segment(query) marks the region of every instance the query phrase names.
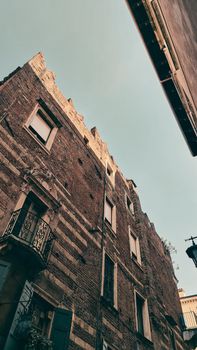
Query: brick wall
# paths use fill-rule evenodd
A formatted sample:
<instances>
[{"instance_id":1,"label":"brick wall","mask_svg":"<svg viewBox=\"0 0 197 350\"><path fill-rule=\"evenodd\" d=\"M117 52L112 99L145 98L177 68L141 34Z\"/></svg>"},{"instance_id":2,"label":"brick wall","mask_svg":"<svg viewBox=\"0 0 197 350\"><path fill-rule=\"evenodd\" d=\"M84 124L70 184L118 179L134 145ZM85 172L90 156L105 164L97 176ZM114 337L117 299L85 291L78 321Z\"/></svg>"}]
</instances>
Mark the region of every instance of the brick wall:
<instances>
[{"instance_id":1,"label":"brick wall","mask_svg":"<svg viewBox=\"0 0 197 350\"><path fill-rule=\"evenodd\" d=\"M42 54L38 54L0 86L0 116L6 116L0 127L1 186L0 209L1 223L0 234L3 235L12 213L21 200L32 191L49 206L48 222L53 231L55 238L47 266L33 274L27 274L27 278L32 281L35 291L55 307L60 306L73 311L73 318L70 337L69 350L80 349L96 349L97 334L104 338L112 349L169 349L169 321L166 316L170 316L178 323L173 327L178 349L187 349L183 343L179 323L180 306L170 256L164 251L162 242L142 211L136 190L132 182L126 180L108 152L106 144L101 140L96 129L90 131L86 129L82 117L75 111L72 103L66 100L56 86L53 74L46 70ZM50 152L33 137L24 126L40 98L62 125L57 132ZM117 304L114 308L101 297L103 280L103 250L113 259L117 270ZM138 335L136 327L135 292L139 293L148 303L151 332L151 339ZM116 208L116 231L104 222L104 198L106 194ZM129 241L128 225L139 240L142 264L137 263L131 256ZM115 173L114 186L106 174L106 161ZM126 202L126 194L134 204L134 215L128 208ZM8 256L13 265L14 246ZM5 259L7 251L3 246L1 259ZM5 338L7 334L1 330L1 336ZM97 229L95 233L91 233L92 227Z\"/></svg>"}]
</instances>

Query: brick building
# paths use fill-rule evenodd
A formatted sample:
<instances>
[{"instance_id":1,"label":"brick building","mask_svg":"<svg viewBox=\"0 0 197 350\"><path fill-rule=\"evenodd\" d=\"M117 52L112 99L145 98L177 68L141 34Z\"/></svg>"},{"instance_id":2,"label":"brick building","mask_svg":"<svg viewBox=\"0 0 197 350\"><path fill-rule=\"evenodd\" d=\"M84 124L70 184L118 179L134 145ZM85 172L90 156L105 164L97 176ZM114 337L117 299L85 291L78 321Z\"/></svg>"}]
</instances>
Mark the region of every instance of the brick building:
<instances>
[{"instance_id":1,"label":"brick building","mask_svg":"<svg viewBox=\"0 0 197 350\"><path fill-rule=\"evenodd\" d=\"M197 97L196 93L197 87L197 23L196 19L197 9L197 0L127 0L128 6L135 20L148 52L150 56L162 86L171 106L180 128L192 154L197 156Z\"/></svg>"},{"instance_id":2,"label":"brick building","mask_svg":"<svg viewBox=\"0 0 197 350\"><path fill-rule=\"evenodd\" d=\"M165 350L178 350L189 349L183 342L180 319L181 309L171 259L167 248L157 234L153 225L142 211L135 183L131 180L126 180L110 155L105 144L100 138L96 128L89 130L85 127L82 116L77 113L71 100L64 97L56 85L54 75L46 68L43 56L39 53L21 68L18 68L0 83L0 114L1 118L0 133L1 181L0 214L1 220L0 237L0 348L6 350L41 349L98 350L142 350L146 349Z\"/></svg>"}]
</instances>

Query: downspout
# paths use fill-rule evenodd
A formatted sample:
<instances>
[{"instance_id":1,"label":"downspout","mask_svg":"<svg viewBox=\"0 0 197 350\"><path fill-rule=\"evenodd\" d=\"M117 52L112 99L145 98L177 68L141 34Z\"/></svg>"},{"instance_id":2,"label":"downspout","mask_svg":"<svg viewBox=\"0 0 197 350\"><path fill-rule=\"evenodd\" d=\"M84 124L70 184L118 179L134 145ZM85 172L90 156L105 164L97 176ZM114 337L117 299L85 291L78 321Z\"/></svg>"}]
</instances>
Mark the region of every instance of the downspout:
<instances>
[{"instance_id":1,"label":"downspout","mask_svg":"<svg viewBox=\"0 0 197 350\"><path fill-rule=\"evenodd\" d=\"M101 350L101 345L102 325L102 310L100 296L101 298L102 282L102 274L103 258L104 240L106 235L105 226L105 208L106 188L106 171L105 169L104 176L104 181L103 200L102 220L101 245L100 255L99 266L99 272L98 284L99 288L98 299L97 309L97 313L96 336L96 344L95 349L97 350Z\"/></svg>"}]
</instances>

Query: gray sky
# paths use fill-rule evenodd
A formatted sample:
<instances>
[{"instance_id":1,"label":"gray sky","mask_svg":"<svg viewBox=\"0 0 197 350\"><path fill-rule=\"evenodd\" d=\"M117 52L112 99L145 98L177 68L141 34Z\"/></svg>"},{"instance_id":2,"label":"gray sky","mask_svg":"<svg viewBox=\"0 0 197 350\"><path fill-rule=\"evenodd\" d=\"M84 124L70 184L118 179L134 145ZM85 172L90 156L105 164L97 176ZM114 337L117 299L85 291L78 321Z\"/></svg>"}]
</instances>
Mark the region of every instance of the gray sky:
<instances>
[{"instance_id":1,"label":"gray sky","mask_svg":"<svg viewBox=\"0 0 197 350\"><path fill-rule=\"evenodd\" d=\"M175 272L179 280L179 286L184 288L189 295L197 292L196 276L197 272L192 261L186 256L185 251L188 245L183 240L192 234L197 236L197 186L196 182L197 170L196 158L192 157L177 124L160 85L147 53L124 0L33 0L0 0L0 41L1 53L0 60L1 64L0 73L1 78L5 76L18 66L22 65L39 51L44 53L48 68L56 72L56 81L62 91L67 98L71 97L77 110L85 117L85 122L88 127L97 126L103 140L107 142L111 153L127 178L132 178L137 184L143 210L147 213L150 219L155 225L158 233L172 243L177 248L177 254L173 255L174 265L179 267Z\"/></svg>"}]
</instances>

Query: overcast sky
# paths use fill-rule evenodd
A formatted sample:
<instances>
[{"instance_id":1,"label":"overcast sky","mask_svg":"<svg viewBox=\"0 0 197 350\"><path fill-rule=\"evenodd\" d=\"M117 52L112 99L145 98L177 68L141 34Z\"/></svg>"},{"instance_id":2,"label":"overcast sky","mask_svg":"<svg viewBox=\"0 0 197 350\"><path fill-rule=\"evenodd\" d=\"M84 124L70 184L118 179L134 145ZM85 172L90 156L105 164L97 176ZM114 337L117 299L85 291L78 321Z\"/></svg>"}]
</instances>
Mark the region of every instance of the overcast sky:
<instances>
[{"instance_id":1,"label":"overcast sky","mask_svg":"<svg viewBox=\"0 0 197 350\"><path fill-rule=\"evenodd\" d=\"M172 256L179 285L189 294L197 293L196 282L197 272L191 259L186 256L185 249L189 246L183 240L191 235L197 235L197 158L192 157L172 113L130 13L124 0L33 0L0 0L0 45L1 49L0 62L0 73L1 79L18 66L22 65L39 51L44 53L48 68L55 72L57 83L66 97L71 97L78 112L84 115L86 124L89 128L93 126L97 127L103 139L108 145L111 153L127 178L132 178L137 185L143 209L155 225L158 233L172 243L177 248L177 253Z\"/></svg>"}]
</instances>

